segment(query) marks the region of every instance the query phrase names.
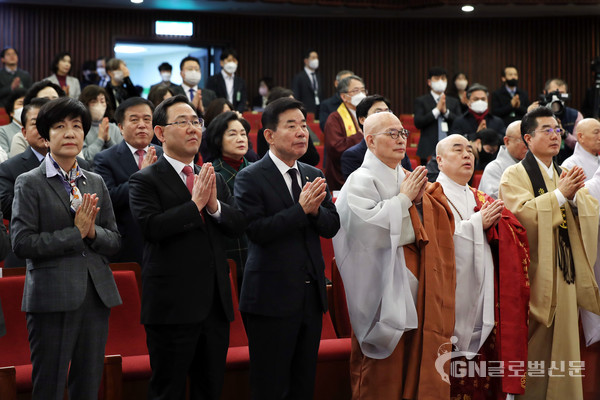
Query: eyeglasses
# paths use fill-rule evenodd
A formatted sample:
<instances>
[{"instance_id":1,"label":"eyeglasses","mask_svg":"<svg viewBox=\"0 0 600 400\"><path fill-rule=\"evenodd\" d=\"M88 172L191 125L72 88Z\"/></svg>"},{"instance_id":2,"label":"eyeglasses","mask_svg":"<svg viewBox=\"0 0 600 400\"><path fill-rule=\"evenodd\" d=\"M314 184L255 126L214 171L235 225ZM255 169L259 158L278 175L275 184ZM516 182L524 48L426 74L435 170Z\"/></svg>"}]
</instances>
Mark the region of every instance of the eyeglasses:
<instances>
[{"instance_id":1,"label":"eyeglasses","mask_svg":"<svg viewBox=\"0 0 600 400\"><path fill-rule=\"evenodd\" d=\"M398 130L394 129L392 129L389 131L378 133L373 135L387 135L391 138L393 139L397 139L401 136L405 139L409 136L410 132L409 130L403 128L403 129Z\"/></svg>"},{"instance_id":2,"label":"eyeglasses","mask_svg":"<svg viewBox=\"0 0 600 400\"><path fill-rule=\"evenodd\" d=\"M561 128L544 128L546 129L537 130L533 132L542 132L549 136L553 133L555 133L559 136L563 136L565 132L565 130Z\"/></svg>"},{"instance_id":3,"label":"eyeglasses","mask_svg":"<svg viewBox=\"0 0 600 400\"><path fill-rule=\"evenodd\" d=\"M351 91L347 91L346 93L352 96L353 96L361 92L366 95L368 95L368 90L364 89L366 88L359 89L361 88L356 88Z\"/></svg>"},{"instance_id":4,"label":"eyeglasses","mask_svg":"<svg viewBox=\"0 0 600 400\"><path fill-rule=\"evenodd\" d=\"M176 126L183 129L187 128L188 124L192 126L193 128L197 129L201 129L204 125L204 120L200 118L201 119L189 120L191 121L185 120L181 120L170 123L165 124L164 126L172 126L170 125Z\"/></svg>"}]
</instances>

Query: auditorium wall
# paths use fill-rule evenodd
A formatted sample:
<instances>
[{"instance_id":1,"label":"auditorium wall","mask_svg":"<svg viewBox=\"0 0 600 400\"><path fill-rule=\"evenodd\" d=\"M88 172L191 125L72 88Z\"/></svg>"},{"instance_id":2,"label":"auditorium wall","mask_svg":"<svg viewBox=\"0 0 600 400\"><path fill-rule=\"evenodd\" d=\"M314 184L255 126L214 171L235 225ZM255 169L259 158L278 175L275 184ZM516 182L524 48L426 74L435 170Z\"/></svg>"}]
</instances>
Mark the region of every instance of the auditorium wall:
<instances>
[{"instance_id":1,"label":"auditorium wall","mask_svg":"<svg viewBox=\"0 0 600 400\"><path fill-rule=\"evenodd\" d=\"M430 20L401 18L401 12L381 10L383 14L396 14L397 18L361 19L332 18L325 16L309 18L247 16L193 12L79 8L0 4L0 47L13 46L20 51L20 66L29 71L36 80L50 74L49 65L54 55L65 49L73 54L73 72L79 77L81 62L102 55L110 56L116 40L164 41L153 34L155 20L186 20L195 22L194 44L234 45L240 56L239 75L246 80L250 96L254 96L261 76L272 76L278 84L289 87L294 74L302 68L302 50L312 46L319 52L323 87L328 96L333 90L333 80L337 69L350 69L365 78L370 93L380 93L389 97L396 113L412 113L414 98L426 92L426 70L433 65L444 65L451 75L458 70L468 73L470 83L479 82L494 90L500 85L500 67L511 62L519 67L521 85L534 99L540 93L546 78L557 76L567 80L573 97L570 105L576 108L580 106L585 89L592 84L591 59L600 55L600 25L596 16L559 18L445 19Z\"/></svg>"}]
</instances>

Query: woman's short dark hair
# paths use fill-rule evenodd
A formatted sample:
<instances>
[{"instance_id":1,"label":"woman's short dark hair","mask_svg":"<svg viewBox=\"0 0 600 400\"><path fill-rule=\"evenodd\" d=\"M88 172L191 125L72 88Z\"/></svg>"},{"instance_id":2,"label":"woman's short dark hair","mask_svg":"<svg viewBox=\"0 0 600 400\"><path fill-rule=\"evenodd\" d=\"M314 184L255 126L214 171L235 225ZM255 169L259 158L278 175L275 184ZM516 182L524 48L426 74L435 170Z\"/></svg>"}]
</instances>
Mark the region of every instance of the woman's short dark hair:
<instances>
[{"instance_id":1,"label":"woman's short dark hair","mask_svg":"<svg viewBox=\"0 0 600 400\"><path fill-rule=\"evenodd\" d=\"M148 100L152 102L154 106L158 106L164 99L164 97L167 92L174 96L177 94L168 86L159 84L151 89L148 95Z\"/></svg>"},{"instance_id":2,"label":"woman's short dark hair","mask_svg":"<svg viewBox=\"0 0 600 400\"><path fill-rule=\"evenodd\" d=\"M225 98L217 98L210 103L206 109L203 117L206 127L208 127L213 119L223 112L223 106L226 105L233 111L235 110L234 106Z\"/></svg>"},{"instance_id":3,"label":"woman's short dark hair","mask_svg":"<svg viewBox=\"0 0 600 400\"><path fill-rule=\"evenodd\" d=\"M287 97L283 97L274 101L266 106L263 112L262 117L262 125L265 129L269 129L273 131L277 129L280 114L292 109L299 109L302 113L305 118L307 113L301 102L295 99Z\"/></svg>"},{"instance_id":4,"label":"woman's short dark hair","mask_svg":"<svg viewBox=\"0 0 600 400\"><path fill-rule=\"evenodd\" d=\"M222 157L222 149L223 137L228 127L230 121L238 121L242 124L243 119L236 113L232 111L228 111L220 114L214 118L210 125L208 126L206 135L208 148L215 157Z\"/></svg>"},{"instance_id":5,"label":"woman's short dark hair","mask_svg":"<svg viewBox=\"0 0 600 400\"><path fill-rule=\"evenodd\" d=\"M65 56L69 56L71 59L71 63L72 61L72 57L70 53L68 52L62 52L55 56L55 57L53 61L52 60L51 68L52 72L56 74L58 70L58 64Z\"/></svg>"},{"instance_id":6,"label":"woman's short dark hair","mask_svg":"<svg viewBox=\"0 0 600 400\"><path fill-rule=\"evenodd\" d=\"M14 112L14 104L19 98L24 97L26 96L27 92L27 90L23 88L19 88L11 92L6 101L5 109L7 114L9 115Z\"/></svg>"},{"instance_id":7,"label":"woman's short dark hair","mask_svg":"<svg viewBox=\"0 0 600 400\"><path fill-rule=\"evenodd\" d=\"M87 134L91 126L91 116L89 111L81 101L67 97L63 97L50 101L41 107L36 120L36 125L38 132L42 138L49 140L49 133L52 125L63 120L67 117L73 118L80 117L82 121L84 134Z\"/></svg>"},{"instance_id":8,"label":"woman's short dark hair","mask_svg":"<svg viewBox=\"0 0 600 400\"><path fill-rule=\"evenodd\" d=\"M91 101L96 100L99 95L104 95L107 107L104 116L112 120L114 111L114 106L112 102L105 89L97 85L87 85L82 91L79 97L79 101L80 101L88 108Z\"/></svg>"},{"instance_id":9,"label":"woman's short dark hair","mask_svg":"<svg viewBox=\"0 0 600 400\"><path fill-rule=\"evenodd\" d=\"M47 87L52 87L57 92L59 97L64 97L67 95L62 88L58 85L48 80L42 80L32 85L24 99L24 105L29 104L33 98L37 98L38 93L42 90Z\"/></svg>"},{"instance_id":10,"label":"woman's short dark hair","mask_svg":"<svg viewBox=\"0 0 600 400\"><path fill-rule=\"evenodd\" d=\"M34 109L39 109L44 105L50 101L49 99L45 98L34 98L29 104L23 107L23 110L21 116L21 121L20 121L23 127L26 127L27 123L28 117L29 112Z\"/></svg>"}]
</instances>

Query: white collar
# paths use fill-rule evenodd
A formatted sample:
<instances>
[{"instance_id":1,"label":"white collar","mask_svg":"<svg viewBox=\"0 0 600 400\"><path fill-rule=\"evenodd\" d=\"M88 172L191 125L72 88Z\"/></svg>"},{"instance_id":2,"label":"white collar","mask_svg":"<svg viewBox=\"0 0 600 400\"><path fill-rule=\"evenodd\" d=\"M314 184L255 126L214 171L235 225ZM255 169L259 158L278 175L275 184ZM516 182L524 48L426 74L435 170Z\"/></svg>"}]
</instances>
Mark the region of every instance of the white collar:
<instances>
[{"instance_id":1,"label":"white collar","mask_svg":"<svg viewBox=\"0 0 600 400\"><path fill-rule=\"evenodd\" d=\"M310 69L310 68L306 66L305 65L304 70L309 76L310 77L311 75L316 73L315 70Z\"/></svg>"},{"instance_id":2,"label":"white collar","mask_svg":"<svg viewBox=\"0 0 600 400\"><path fill-rule=\"evenodd\" d=\"M189 89L193 89L194 91L198 90L198 86L196 85L192 87L191 87L187 85L183 82L182 85L181 85L186 93L186 94L189 93Z\"/></svg>"},{"instance_id":3,"label":"white collar","mask_svg":"<svg viewBox=\"0 0 600 400\"><path fill-rule=\"evenodd\" d=\"M468 184L466 185L461 185L454 181L442 172L440 170L440 172L436 180L436 181L441 183L444 188L445 191L447 188L455 192L458 192L463 193L467 191L470 191Z\"/></svg>"},{"instance_id":4,"label":"white collar","mask_svg":"<svg viewBox=\"0 0 600 400\"><path fill-rule=\"evenodd\" d=\"M221 73L224 79L227 80L233 80L235 75L236 74L233 74L230 76L226 73L224 69L221 69Z\"/></svg>"},{"instance_id":5,"label":"white collar","mask_svg":"<svg viewBox=\"0 0 600 400\"><path fill-rule=\"evenodd\" d=\"M591 162L598 163L600 158L596 155L594 155L586 150L577 142L575 146L574 153L574 155L587 159Z\"/></svg>"},{"instance_id":6,"label":"white collar","mask_svg":"<svg viewBox=\"0 0 600 400\"><path fill-rule=\"evenodd\" d=\"M534 157L537 161L541 168L546 171L547 174L550 179L553 179L554 170L553 166L553 162L552 161L549 167L548 167L537 157L534 154Z\"/></svg>"},{"instance_id":7,"label":"white collar","mask_svg":"<svg viewBox=\"0 0 600 400\"><path fill-rule=\"evenodd\" d=\"M275 165L282 175L282 176L286 176L289 169L293 168L298 170L298 174L300 172L298 168L297 161L295 161L293 166L292 167L288 166L285 162L280 159L270 150L269 150L268 154Z\"/></svg>"},{"instance_id":8,"label":"white collar","mask_svg":"<svg viewBox=\"0 0 600 400\"><path fill-rule=\"evenodd\" d=\"M130 149L131 153L135 155L136 153L139 149L136 148L130 145L129 143L125 141L125 143L129 149ZM149 145L144 148L140 150L144 150L145 154L148 151Z\"/></svg>"},{"instance_id":9,"label":"white collar","mask_svg":"<svg viewBox=\"0 0 600 400\"><path fill-rule=\"evenodd\" d=\"M163 153L163 154L165 158L178 174L181 175L182 171L185 166L190 166L194 172L194 168L193 161L189 164L186 164L169 156L165 153Z\"/></svg>"}]
</instances>

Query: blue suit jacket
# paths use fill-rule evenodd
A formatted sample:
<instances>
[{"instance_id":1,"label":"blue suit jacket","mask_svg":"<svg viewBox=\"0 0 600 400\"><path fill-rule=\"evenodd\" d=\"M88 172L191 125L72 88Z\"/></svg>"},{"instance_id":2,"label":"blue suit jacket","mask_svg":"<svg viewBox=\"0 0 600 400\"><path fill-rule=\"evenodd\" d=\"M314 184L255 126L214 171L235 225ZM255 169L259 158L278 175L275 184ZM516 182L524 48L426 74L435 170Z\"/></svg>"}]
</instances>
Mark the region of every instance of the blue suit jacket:
<instances>
[{"instance_id":1,"label":"blue suit jacket","mask_svg":"<svg viewBox=\"0 0 600 400\"><path fill-rule=\"evenodd\" d=\"M280 317L291 316L302 311L303 307L307 269L312 268L315 273L323 310L327 310L323 257L321 252L320 237L332 238L340 227L339 216L328 192L320 207L318 217L313 217L305 214L300 204L294 202L283 177L267 153L262 159L240 171L236 177L234 191L237 205L249 221L247 232L249 242L248 259L246 263L240 298L240 311L263 315ZM313 181L318 177L323 177L323 173L318 169L298 161L298 166L302 182Z\"/></svg>"},{"instance_id":2,"label":"blue suit jacket","mask_svg":"<svg viewBox=\"0 0 600 400\"><path fill-rule=\"evenodd\" d=\"M139 170L134 157L124 140L118 144L96 154L94 158L94 169L103 179L109 191L119 231L122 238L122 245L120 251L110 258L110 262L129 262L134 261L142 265L143 243L142 234L130 211L129 202L129 177ZM162 147L152 145L156 148L157 157L163 155Z\"/></svg>"}]
</instances>

